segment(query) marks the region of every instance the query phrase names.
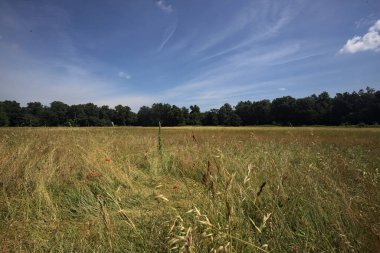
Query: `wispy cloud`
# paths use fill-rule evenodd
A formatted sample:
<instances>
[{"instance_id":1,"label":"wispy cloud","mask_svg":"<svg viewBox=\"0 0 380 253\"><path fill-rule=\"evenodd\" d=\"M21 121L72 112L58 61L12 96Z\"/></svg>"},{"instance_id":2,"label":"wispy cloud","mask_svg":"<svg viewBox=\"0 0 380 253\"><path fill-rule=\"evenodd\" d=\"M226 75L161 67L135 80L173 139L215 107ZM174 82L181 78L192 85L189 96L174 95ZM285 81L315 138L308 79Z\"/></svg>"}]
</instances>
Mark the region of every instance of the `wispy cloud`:
<instances>
[{"instance_id":1,"label":"wispy cloud","mask_svg":"<svg viewBox=\"0 0 380 253\"><path fill-rule=\"evenodd\" d=\"M119 71L118 74L119 77L125 79L131 79L131 76L127 73L123 71Z\"/></svg>"},{"instance_id":2,"label":"wispy cloud","mask_svg":"<svg viewBox=\"0 0 380 253\"><path fill-rule=\"evenodd\" d=\"M343 47L338 52L342 54L346 53L353 54L358 52L367 51L372 51L379 52L380 50L380 19L378 20L377 20L373 26L371 26L366 34L362 36L355 36L351 39L349 39Z\"/></svg>"},{"instance_id":3,"label":"wispy cloud","mask_svg":"<svg viewBox=\"0 0 380 253\"><path fill-rule=\"evenodd\" d=\"M277 64L281 60L287 60L289 56L293 55L300 50L300 45L298 44L287 46L279 46L279 49L275 50L271 49L266 49L268 50L263 52L259 51L258 53L256 49L233 55L229 60L234 66L240 66L238 67L248 66L261 65L259 66Z\"/></svg>"},{"instance_id":4,"label":"wispy cloud","mask_svg":"<svg viewBox=\"0 0 380 253\"><path fill-rule=\"evenodd\" d=\"M364 26L368 26L372 24L376 21L375 15L374 14L370 14L367 16L362 18L355 22L356 29L357 28L359 28Z\"/></svg>"},{"instance_id":5,"label":"wispy cloud","mask_svg":"<svg viewBox=\"0 0 380 253\"><path fill-rule=\"evenodd\" d=\"M162 42L161 43L158 49L158 53L159 52L163 50L165 46L174 34L177 28L177 23L174 23L174 24L170 26L166 29L163 37L164 37Z\"/></svg>"},{"instance_id":6,"label":"wispy cloud","mask_svg":"<svg viewBox=\"0 0 380 253\"><path fill-rule=\"evenodd\" d=\"M233 79L230 79L224 82L214 83L209 84L205 78L204 83L208 85L203 86L200 82L191 83L176 88L177 91L181 90L182 92L175 93L175 96L170 100L182 105L198 104L204 111L213 108L217 108L227 102L234 104L245 99L253 100L277 98L284 95L284 92L288 92L291 89L294 94L294 89L299 90L299 88L295 88L300 83L304 83L308 80L315 79L330 74L328 70L315 73L306 73L294 76L283 78L282 77L266 79L261 81L257 80L237 81ZM164 92L162 98L168 98L168 94ZM194 89L189 89L193 85Z\"/></svg>"},{"instance_id":7,"label":"wispy cloud","mask_svg":"<svg viewBox=\"0 0 380 253\"><path fill-rule=\"evenodd\" d=\"M9 34L1 40L0 47L0 89L0 100L16 100L24 104L31 101L38 101L47 104L55 100L59 100L69 104L89 102L97 102L100 98L114 96L115 88L110 87L110 79L106 80L103 76L98 74L100 69L106 69L103 64L93 58L80 55L66 29L65 24L69 24L68 15L63 9L50 5L37 6L27 3L24 9L35 8L42 14L41 18L27 17L18 10L6 5L2 5L7 11L0 11L0 20L7 20L1 24ZM37 27L44 30L49 36L43 37L44 45L40 50L29 50L40 43L41 37L29 32L30 27ZM131 78L126 72L118 72L118 76L124 78ZM9 36L10 31L18 34L18 36Z\"/></svg>"},{"instance_id":8,"label":"wispy cloud","mask_svg":"<svg viewBox=\"0 0 380 253\"><path fill-rule=\"evenodd\" d=\"M232 22L230 22L230 25L221 32L216 34L213 34L197 48L197 52L201 52L210 49L218 44L234 37L235 33L240 32L244 32L246 35L237 42L232 44L202 58L202 61L208 60L251 47L257 42L276 36L282 28L288 24L299 10L298 6L293 4L278 2L262 1L259 6L253 4L242 10Z\"/></svg>"},{"instance_id":9,"label":"wispy cloud","mask_svg":"<svg viewBox=\"0 0 380 253\"><path fill-rule=\"evenodd\" d=\"M161 9L161 10L165 12L170 13L174 10L173 9L172 5L167 3L165 0L157 0L156 2L156 6Z\"/></svg>"},{"instance_id":10,"label":"wispy cloud","mask_svg":"<svg viewBox=\"0 0 380 253\"><path fill-rule=\"evenodd\" d=\"M167 90L164 94L165 97L177 98L182 97L184 101L202 101L219 99L239 96L256 89L259 86L268 83L261 81L255 81L250 75L259 69L273 65L280 61L290 61L291 58L298 53L301 47L297 44L284 47L274 50L271 46L260 50L253 49L249 51L232 55L212 66L206 66L205 71L194 78L182 84Z\"/></svg>"},{"instance_id":11,"label":"wispy cloud","mask_svg":"<svg viewBox=\"0 0 380 253\"><path fill-rule=\"evenodd\" d=\"M255 9L252 4L248 6L245 6L233 17L231 19L228 26L224 27L223 30L217 31L204 38L207 38L201 42L203 43L198 44L195 48L195 53L199 53L207 50L215 46L224 41L245 28L253 22L255 15Z\"/></svg>"},{"instance_id":12,"label":"wispy cloud","mask_svg":"<svg viewBox=\"0 0 380 253\"><path fill-rule=\"evenodd\" d=\"M119 104L128 105L136 112L140 106L149 104L159 101L158 97L135 93L128 89L128 95L121 95L120 91L111 80L102 78L93 74L93 69L65 61L38 61L31 57L21 51L18 57L6 62L0 60L0 67L2 70L0 77L0 83L5 84L0 86L0 100L15 100L25 105L27 102L38 101L44 104L48 104L53 101L61 101L70 104L78 104L90 102L100 105L104 105L115 106ZM129 75L126 72L120 71L117 76L128 79Z\"/></svg>"}]
</instances>

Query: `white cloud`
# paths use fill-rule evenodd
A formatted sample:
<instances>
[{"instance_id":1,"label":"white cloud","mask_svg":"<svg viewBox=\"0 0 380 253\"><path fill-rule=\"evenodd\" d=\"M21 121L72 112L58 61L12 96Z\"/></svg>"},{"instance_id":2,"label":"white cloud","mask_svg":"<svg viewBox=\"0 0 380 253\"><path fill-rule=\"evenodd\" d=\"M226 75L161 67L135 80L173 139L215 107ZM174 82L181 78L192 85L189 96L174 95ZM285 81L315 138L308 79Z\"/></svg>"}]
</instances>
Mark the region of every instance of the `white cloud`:
<instances>
[{"instance_id":1,"label":"white cloud","mask_svg":"<svg viewBox=\"0 0 380 253\"><path fill-rule=\"evenodd\" d=\"M370 32L374 31L379 32L380 30L380 19L378 20L377 20L375 24L371 27L369 29Z\"/></svg>"},{"instance_id":2,"label":"white cloud","mask_svg":"<svg viewBox=\"0 0 380 253\"><path fill-rule=\"evenodd\" d=\"M131 80L131 77L128 73L121 71L119 73L118 71L118 76L121 78L129 80L130 78Z\"/></svg>"},{"instance_id":3,"label":"white cloud","mask_svg":"<svg viewBox=\"0 0 380 253\"><path fill-rule=\"evenodd\" d=\"M353 54L358 52L372 50L376 52L380 52L380 19L376 21L374 25L370 27L367 33L363 36L355 36L351 39L349 39L343 47L339 51L339 53L343 54L344 53L348 53Z\"/></svg>"},{"instance_id":4,"label":"white cloud","mask_svg":"<svg viewBox=\"0 0 380 253\"><path fill-rule=\"evenodd\" d=\"M282 88L284 87L277 89L281 91L286 91L286 88Z\"/></svg>"},{"instance_id":5,"label":"white cloud","mask_svg":"<svg viewBox=\"0 0 380 253\"><path fill-rule=\"evenodd\" d=\"M164 0L160 0L156 1L156 6L165 12L170 13L173 11L173 8L171 4L169 4Z\"/></svg>"}]
</instances>

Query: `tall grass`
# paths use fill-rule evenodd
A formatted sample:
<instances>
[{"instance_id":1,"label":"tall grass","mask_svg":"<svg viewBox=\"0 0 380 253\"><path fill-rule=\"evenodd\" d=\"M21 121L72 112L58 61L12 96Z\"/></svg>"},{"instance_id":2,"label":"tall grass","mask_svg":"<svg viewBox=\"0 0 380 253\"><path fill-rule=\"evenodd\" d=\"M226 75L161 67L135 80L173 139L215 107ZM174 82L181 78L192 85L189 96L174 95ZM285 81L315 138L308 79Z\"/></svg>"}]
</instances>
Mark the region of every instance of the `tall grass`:
<instances>
[{"instance_id":1,"label":"tall grass","mask_svg":"<svg viewBox=\"0 0 380 253\"><path fill-rule=\"evenodd\" d=\"M380 248L380 129L308 128L158 128L136 128L0 128L0 252L378 252Z\"/></svg>"}]
</instances>

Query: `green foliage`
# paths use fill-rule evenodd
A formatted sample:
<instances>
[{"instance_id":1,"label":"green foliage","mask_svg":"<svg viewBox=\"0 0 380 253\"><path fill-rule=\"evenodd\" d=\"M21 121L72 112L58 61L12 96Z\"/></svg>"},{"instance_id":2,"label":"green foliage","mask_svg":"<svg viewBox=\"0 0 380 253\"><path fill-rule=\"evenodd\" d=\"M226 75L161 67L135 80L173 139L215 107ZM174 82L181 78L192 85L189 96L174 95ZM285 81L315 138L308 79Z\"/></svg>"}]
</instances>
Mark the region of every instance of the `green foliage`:
<instances>
[{"instance_id":1,"label":"green foliage","mask_svg":"<svg viewBox=\"0 0 380 253\"><path fill-rule=\"evenodd\" d=\"M218 121L220 125L233 126L238 126L241 124L241 120L240 118L234 111L230 104L226 103L219 109L217 115L218 117Z\"/></svg>"},{"instance_id":2,"label":"green foliage","mask_svg":"<svg viewBox=\"0 0 380 253\"><path fill-rule=\"evenodd\" d=\"M200 108L196 105L191 105L190 107L190 111L188 121L188 125L201 125L201 121L202 117L200 110Z\"/></svg>"},{"instance_id":3,"label":"green foliage","mask_svg":"<svg viewBox=\"0 0 380 253\"><path fill-rule=\"evenodd\" d=\"M0 126L8 126L9 124L8 116L7 115L5 111L1 102L0 103Z\"/></svg>"},{"instance_id":4,"label":"green foliage","mask_svg":"<svg viewBox=\"0 0 380 253\"><path fill-rule=\"evenodd\" d=\"M380 121L380 92L368 87L366 89L355 92L338 93L333 99L326 91L320 94L297 99L290 96L286 96L272 100L248 101L241 101L234 107L226 103L218 109L212 109L202 113L198 105L192 105L188 108L184 107L180 108L166 103L155 103L151 107L142 106L137 113L132 112L130 106L118 105L114 108L104 105L100 107L92 103L74 105L70 106L60 101L54 101L47 107L38 102L29 102L25 108L15 101L0 101L2 109L0 116L0 125L19 126L110 126L114 125L121 126L137 125L142 126L157 126L159 120L163 126L206 125L212 126L216 125L233 126L265 125L274 124L289 126L314 125L356 125L360 124L373 125Z\"/></svg>"},{"instance_id":5,"label":"green foliage","mask_svg":"<svg viewBox=\"0 0 380 253\"><path fill-rule=\"evenodd\" d=\"M23 124L23 115L22 110L20 106L20 104L15 101L8 101L8 100L2 102L2 107L6 114L8 119L9 125L10 126L22 126Z\"/></svg>"},{"instance_id":6,"label":"green foliage","mask_svg":"<svg viewBox=\"0 0 380 253\"><path fill-rule=\"evenodd\" d=\"M218 116L218 110L214 109L213 109L209 111L208 111L203 114L202 123L202 125L209 126L214 126L219 125Z\"/></svg>"}]
</instances>

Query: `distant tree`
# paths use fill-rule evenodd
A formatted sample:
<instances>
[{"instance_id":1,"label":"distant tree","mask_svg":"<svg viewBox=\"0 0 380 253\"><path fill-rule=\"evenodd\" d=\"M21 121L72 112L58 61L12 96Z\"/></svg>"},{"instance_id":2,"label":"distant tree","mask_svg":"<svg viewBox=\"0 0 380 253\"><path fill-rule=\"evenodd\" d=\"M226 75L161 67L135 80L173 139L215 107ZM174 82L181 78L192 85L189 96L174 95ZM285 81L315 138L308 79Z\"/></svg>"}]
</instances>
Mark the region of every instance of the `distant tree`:
<instances>
[{"instance_id":1,"label":"distant tree","mask_svg":"<svg viewBox=\"0 0 380 253\"><path fill-rule=\"evenodd\" d=\"M371 124L378 122L376 118L378 118L380 113L379 106L380 106L379 102L380 102L376 97L376 93L374 89L369 87L367 87L365 91L360 89L358 93L359 97L356 101L354 109L356 112L356 116L357 120L356 121L360 123Z\"/></svg>"},{"instance_id":2,"label":"distant tree","mask_svg":"<svg viewBox=\"0 0 380 253\"><path fill-rule=\"evenodd\" d=\"M39 126L43 125L44 122L42 120L42 113L44 109L43 105L39 102L29 102L26 108L22 108L23 113L23 117L24 125L31 126Z\"/></svg>"},{"instance_id":3,"label":"distant tree","mask_svg":"<svg viewBox=\"0 0 380 253\"><path fill-rule=\"evenodd\" d=\"M372 118L371 122L380 124L380 91L376 91L375 93L374 91L374 95L373 102L371 104L371 112Z\"/></svg>"},{"instance_id":4,"label":"distant tree","mask_svg":"<svg viewBox=\"0 0 380 253\"><path fill-rule=\"evenodd\" d=\"M131 108L127 106L117 105L115 108L115 113L113 118L113 122L117 125L123 125L121 126L132 125L134 120L133 121L132 115Z\"/></svg>"},{"instance_id":5,"label":"distant tree","mask_svg":"<svg viewBox=\"0 0 380 253\"><path fill-rule=\"evenodd\" d=\"M238 126L241 124L241 120L240 118L234 111L230 104L226 103L218 110L218 120L219 124L225 125L228 126Z\"/></svg>"},{"instance_id":6,"label":"distant tree","mask_svg":"<svg viewBox=\"0 0 380 253\"><path fill-rule=\"evenodd\" d=\"M154 103L151 108L153 117L152 122L154 126L157 126L160 121L161 123L161 125L164 126L168 126L172 125L172 122L170 122L174 120L170 118L170 111L172 110L172 106L169 104L158 103Z\"/></svg>"},{"instance_id":7,"label":"distant tree","mask_svg":"<svg viewBox=\"0 0 380 253\"><path fill-rule=\"evenodd\" d=\"M3 101L2 104L3 109L7 115L8 118L9 126L21 126L23 122L23 117L22 110L19 103L15 101L11 101L5 100L7 101Z\"/></svg>"},{"instance_id":8,"label":"distant tree","mask_svg":"<svg viewBox=\"0 0 380 253\"><path fill-rule=\"evenodd\" d=\"M184 119L183 124L184 125L188 124L189 118L189 109L185 107L181 107L182 114Z\"/></svg>"},{"instance_id":9,"label":"distant tree","mask_svg":"<svg viewBox=\"0 0 380 253\"><path fill-rule=\"evenodd\" d=\"M315 124L317 118L317 114L315 109L316 97L315 95L303 98L301 98L296 100L295 109L295 113L294 124L297 125L308 125Z\"/></svg>"},{"instance_id":10,"label":"distant tree","mask_svg":"<svg viewBox=\"0 0 380 253\"><path fill-rule=\"evenodd\" d=\"M73 126L87 126L88 124L87 116L86 116L83 103L78 105L74 105L70 106L67 112L68 122L70 124Z\"/></svg>"},{"instance_id":11,"label":"distant tree","mask_svg":"<svg viewBox=\"0 0 380 253\"><path fill-rule=\"evenodd\" d=\"M113 122L118 125L130 125L157 126L159 121L165 126L190 125L224 125L228 126L245 125L259 125L272 123L286 125L312 125L317 124L328 125L351 124L380 124L380 92L368 87L358 91L338 93L332 99L327 92L298 99L288 96L274 99L272 102L268 100L254 101L241 101L233 108L228 102L218 109L214 109L201 113L199 106L193 104L189 109L185 107L180 108L174 105L159 103L154 103L152 107L142 106L136 115L128 106L119 105L112 109L105 105L100 107L92 103L82 104L69 106L63 102L55 101L48 106L44 106L39 102L29 102L26 107L21 107L18 102L9 100L0 102L0 126L110 126Z\"/></svg>"},{"instance_id":12,"label":"distant tree","mask_svg":"<svg viewBox=\"0 0 380 253\"><path fill-rule=\"evenodd\" d=\"M271 109L271 102L268 100L260 100L262 101L255 102L247 101L243 102L239 102L235 108L236 114L240 117L242 121L242 125L254 125L269 124L272 122Z\"/></svg>"},{"instance_id":13,"label":"distant tree","mask_svg":"<svg viewBox=\"0 0 380 253\"><path fill-rule=\"evenodd\" d=\"M105 105L104 105L99 108L99 117L100 125L103 126L110 126L112 125L111 120L114 116L114 110L110 109L109 106Z\"/></svg>"},{"instance_id":14,"label":"distant tree","mask_svg":"<svg viewBox=\"0 0 380 253\"><path fill-rule=\"evenodd\" d=\"M7 115L3 106L3 104L4 103L0 102L0 127L3 126L8 126L9 124L8 116Z\"/></svg>"},{"instance_id":15,"label":"distant tree","mask_svg":"<svg viewBox=\"0 0 380 253\"><path fill-rule=\"evenodd\" d=\"M152 126L153 124L153 113L150 107L145 106L141 106L137 114L137 124L143 126Z\"/></svg>"},{"instance_id":16,"label":"distant tree","mask_svg":"<svg viewBox=\"0 0 380 253\"><path fill-rule=\"evenodd\" d=\"M317 124L326 125L331 124L331 120L332 102L333 100L327 92L322 92L321 94L317 96L315 103L316 122Z\"/></svg>"},{"instance_id":17,"label":"distant tree","mask_svg":"<svg viewBox=\"0 0 380 253\"><path fill-rule=\"evenodd\" d=\"M296 99L290 96L284 96L286 97L277 98L272 101L271 112L273 117L277 124L278 123L279 123L283 125L291 125L295 123L296 119Z\"/></svg>"},{"instance_id":18,"label":"distant tree","mask_svg":"<svg viewBox=\"0 0 380 253\"><path fill-rule=\"evenodd\" d=\"M254 112L253 103L250 101L240 101L235 107L236 114L239 116L242 121L242 125L253 125L256 123L254 117Z\"/></svg>"},{"instance_id":19,"label":"distant tree","mask_svg":"<svg viewBox=\"0 0 380 253\"><path fill-rule=\"evenodd\" d=\"M349 102L349 98L347 98L351 95L347 92L346 92L342 94L341 93L337 93L333 100L332 105L332 112L331 110L332 120L333 124L338 125L344 123L349 123L348 121L350 112L352 112L352 106Z\"/></svg>"},{"instance_id":20,"label":"distant tree","mask_svg":"<svg viewBox=\"0 0 380 253\"><path fill-rule=\"evenodd\" d=\"M87 120L87 126L97 126L101 125L101 123L99 119L99 115L100 111L98 106L92 103L88 103L84 105L84 112L86 116Z\"/></svg>"},{"instance_id":21,"label":"distant tree","mask_svg":"<svg viewBox=\"0 0 380 253\"><path fill-rule=\"evenodd\" d=\"M66 104L62 102L59 101L55 101L50 104L50 113L51 111L50 117L48 121L48 124L52 126L61 126L65 125L66 122L68 118L67 119L67 115L66 115L69 108L70 107Z\"/></svg>"},{"instance_id":22,"label":"distant tree","mask_svg":"<svg viewBox=\"0 0 380 253\"><path fill-rule=\"evenodd\" d=\"M190 111L188 119L188 124L191 125L201 125L202 115L200 111L200 110L199 106L195 105L191 105L190 107Z\"/></svg>"},{"instance_id":23,"label":"distant tree","mask_svg":"<svg viewBox=\"0 0 380 253\"><path fill-rule=\"evenodd\" d=\"M174 105L172 105L170 110L168 113L168 120L167 124L168 126L172 126L185 125L185 119L183 115L183 111L178 107Z\"/></svg>"},{"instance_id":24,"label":"distant tree","mask_svg":"<svg viewBox=\"0 0 380 253\"><path fill-rule=\"evenodd\" d=\"M202 125L215 126L219 124L218 119L218 110L216 109L212 109L208 111L207 111L203 114L202 121Z\"/></svg>"},{"instance_id":25,"label":"distant tree","mask_svg":"<svg viewBox=\"0 0 380 253\"><path fill-rule=\"evenodd\" d=\"M260 100L262 101L254 102L253 101L252 106L253 116L252 114L254 124L259 125L267 124L271 124L273 120L273 116L271 114L271 104L270 100Z\"/></svg>"}]
</instances>

